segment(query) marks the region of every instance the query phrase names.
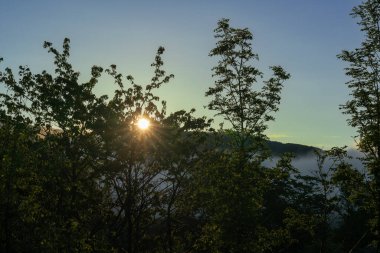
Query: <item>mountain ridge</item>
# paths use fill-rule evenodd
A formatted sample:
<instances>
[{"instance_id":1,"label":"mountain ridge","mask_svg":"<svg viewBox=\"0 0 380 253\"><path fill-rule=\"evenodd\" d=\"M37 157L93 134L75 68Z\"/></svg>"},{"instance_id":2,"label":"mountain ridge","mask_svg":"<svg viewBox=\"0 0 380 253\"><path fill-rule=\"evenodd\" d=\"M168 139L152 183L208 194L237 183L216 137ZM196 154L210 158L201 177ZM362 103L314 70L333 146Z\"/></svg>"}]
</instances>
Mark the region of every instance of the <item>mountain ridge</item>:
<instances>
[{"instance_id":1,"label":"mountain ridge","mask_svg":"<svg viewBox=\"0 0 380 253\"><path fill-rule=\"evenodd\" d=\"M292 153L296 156L302 156L310 154L317 150L321 150L319 148L311 146L301 144L291 143L284 143L277 141L268 140L267 143L268 146L271 151L273 156L280 156L284 154L285 153Z\"/></svg>"}]
</instances>

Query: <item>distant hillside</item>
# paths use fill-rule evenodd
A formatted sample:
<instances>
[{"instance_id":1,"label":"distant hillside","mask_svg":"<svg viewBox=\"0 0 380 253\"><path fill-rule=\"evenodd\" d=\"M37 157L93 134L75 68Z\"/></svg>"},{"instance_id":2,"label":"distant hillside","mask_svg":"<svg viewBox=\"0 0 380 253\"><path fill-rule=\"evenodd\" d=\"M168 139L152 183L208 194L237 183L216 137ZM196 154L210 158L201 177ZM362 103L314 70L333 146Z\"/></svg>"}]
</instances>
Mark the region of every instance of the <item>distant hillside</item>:
<instances>
[{"instance_id":1,"label":"distant hillside","mask_svg":"<svg viewBox=\"0 0 380 253\"><path fill-rule=\"evenodd\" d=\"M309 154L314 152L314 150L318 150L319 149L315 147L298 144L290 143L283 143L275 141L268 141L268 145L271 150L273 155L278 156L288 152L293 153L297 156L301 156Z\"/></svg>"},{"instance_id":2,"label":"distant hillside","mask_svg":"<svg viewBox=\"0 0 380 253\"><path fill-rule=\"evenodd\" d=\"M312 154L315 150L319 150L319 148L314 147L300 144L290 143L283 143L276 141L270 141L270 140L266 142L268 146L271 151L273 156L279 156L285 153L293 153L296 157L300 156L304 156L310 154ZM227 149L229 148L229 144L232 140L230 134L222 134L218 133L217 135L213 134L209 134L209 141L212 142L217 139L219 139L218 146L219 148L223 149ZM248 146L250 142L254 142L254 140L251 140L247 142Z\"/></svg>"}]
</instances>

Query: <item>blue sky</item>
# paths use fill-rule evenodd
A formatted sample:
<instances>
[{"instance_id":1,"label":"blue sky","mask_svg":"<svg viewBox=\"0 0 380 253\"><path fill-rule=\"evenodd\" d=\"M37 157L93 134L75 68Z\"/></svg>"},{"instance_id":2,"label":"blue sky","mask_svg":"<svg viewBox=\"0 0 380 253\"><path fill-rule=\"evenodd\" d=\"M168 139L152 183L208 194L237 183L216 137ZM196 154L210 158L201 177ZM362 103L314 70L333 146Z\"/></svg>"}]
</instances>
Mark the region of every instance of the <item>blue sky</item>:
<instances>
[{"instance_id":1,"label":"blue sky","mask_svg":"<svg viewBox=\"0 0 380 253\"><path fill-rule=\"evenodd\" d=\"M362 37L356 22L349 14L354 6L361 2L357 0L244 0L226 1L201 0L185 1L174 0L128 1L68 0L64 1L42 0L31 1L11 0L0 0L0 56L4 58L1 68L8 66L16 69L18 65L28 65L34 71L38 72L44 69L51 69L52 57L41 47L44 41L53 42L56 47L60 48L64 37L71 38L71 61L76 69L80 70L84 81L89 75L91 65L100 65L106 67L114 63L124 75L132 74L139 83L147 83L152 74L150 66L157 48L163 45L166 49L164 57L166 71L175 75L175 79L160 90L159 95L168 102L168 111L195 108L198 116L205 115L212 118L214 113L203 108L209 100L203 94L213 83L211 68L215 65L217 59L209 58L208 53L214 46L213 30L220 18L229 18L232 27L247 27L254 33L253 50L259 54L260 60L256 65L268 76L268 65L282 65L293 77L285 83L280 110L276 115L276 121L271 123L267 134L274 140L312 145L326 148L345 145L353 146L355 131L346 125L346 118L337 108L348 99L349 91L344 83L349 80L344 74L345 64L335 57L341 50L359 47ZM99 94L103 93L110 94L115 88L111 82L104 80L96 89Z\"/></svg>"}]
</instances>

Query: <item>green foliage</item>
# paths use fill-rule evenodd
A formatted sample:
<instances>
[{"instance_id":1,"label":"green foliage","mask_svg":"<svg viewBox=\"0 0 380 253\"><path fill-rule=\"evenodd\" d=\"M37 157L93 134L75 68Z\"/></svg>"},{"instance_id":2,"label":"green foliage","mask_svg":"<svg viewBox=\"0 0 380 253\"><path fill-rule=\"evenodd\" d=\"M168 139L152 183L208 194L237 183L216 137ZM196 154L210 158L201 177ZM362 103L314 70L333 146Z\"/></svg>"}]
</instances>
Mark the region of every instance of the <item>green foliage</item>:
<instances>
[{"instance_id":1,"label":"green foliage","mask_svg":"<svg viewBox=\"0 0 380 253\"><path fill-rule=\"evenodd\" d=\"M95 145L96 141L87 128L87 124L92 118L90 112L94 98L92 90L97 75L94 70L92 81L82 84L78 83L79 73L75 72L67 61L69 54L69 39L63 42L63 53L59 53L56 49L52 48L50 43L44 43L55 56L56 75L52 76L45 71L40 74L32 74L28 67L20 67L17 82L10 68L0 75L1 81L8 90L6 94L0 94L2 114L4 115L1 126L6 139L13 134L23 134L25 130L32 129L27 132L29 141L25 147L28 153L19 147L23 140L15 138L17 149L13 151L15 155L22 155L23 160L13 155L11 164L18 167L20 174L11 186L17 188L22 187L23 197L18 205L19 212L15 219L25 228L19 231L13 228L5 233L15 233L21 238L26 236L28 242L22 243L8 240L4 243L6 252L25 250L13 248L22 245L29 245L31 251L50 251L57 250L74 252L79 251L93 251L98 243L98 232L94 223L95 215L89 215L98 209L101 202L98 195L99 189L96 164L98 151ZM24 127L19 130L15 131L18 125ZM21 163L20 167L16 165L16 160Z\"/></svg>"},{"instance_id":2,"label":"green foliage","mask_svg":"<svg viewBox=\"0 0 380 253\"><path fill-rule=\"evenodd\" d=\"M235 131L241 134L238 145L243 145L246 140L247 136L253 135L261 138L267 127L266 123L275 118L270 114L277 111L280 100L280 94L283 81L289 79L290 75L283 70L280 66L275 66L271 67L274 76L264 82L261 90L256 91L253 86L262 76L261 72L251 65L253 60L257 60L258 56L252 50L251 41L253 37L251 33L247 28L243 29L230 27L228 19L223 19L218 22L218 27L214 30L217 41L215 48L211 50L209 55L219 57L218 65L213 68L214 76L218 78L215 82L215 85L206 92L206 96L211 96L212 100L208 105L209 110L216 110L218 115L223 116L225 120L229 121Z\"/></svg>"},{"instance_id":3,"label":"green foliage","mask_svg":"<svg viewBox=\"0 0 380 253\"><path fill-rule=\"evenodd\" d=\"M92 66L90 80L80 83L80 75L70 63L70 40L65 38L61 52L48 41L43 45L54 58L55 73L42 72L35 75L27 66L20 66L17 74L8 68L0 72L0 83L4 91L0 93L0 252L193 252L231 253L236 252L372 252L371 242L378 240L377 229L378 194L377 173L378 166L377 125L377 67L377 46L369 43L377 37L377 27L371 25L378 10L376 2L367 1L353 11L362 19L363 30L369 36L361 49L351 52L343 52L342 58L352 63L347 72L353 79L349 84L353 91L353 100L342 107L352 116L350 124L359 128L360 147L367 156L364 161L370 173L363 173L352 166L344 149L336 148L326 151L315 149L317 169L305 175L292 165L293 155L285 153L280 144L272 143L270 147L282 155L273 166L263 166L271 157L266 145L265 129L279 107L283 82L291 77L279 66L271 67L274 76L255 88L263 74L251 64L258 58L251 48L252 35L248 29L231 28L227 19L220 20L215 30L216 46L209 54L220 59L213 69L216 82L205 94L211 98L208 107L230 123L232 128L216 131L211 128L212 121L204 117L194 117L195 110L166 113L166 104L155 93L175 76L163 70L163 47L158 48L152 67L153 75L149 83L141 86L131 75L123 76L114 64L105 70L99 66ZM104 73L113 79L116 88L111 98L93 92ZM151 126L146 130L138 129L136 122L141 118L149 119ZM299 150L299 145L287 145L293 150Z\"/></svg>"},{"instance_id":4,"label":"green foliage","mask_svg":"<svg viewBox=\"0 0 380 253\"><path fill-rule=\"evenodd\" d=\"M200 212L204 221L201 235L196 244L198 250L209 252L265 252L273 249L284 240L286 232L280 228L261 223L265 218L266 208L264 199L266 190L270 189L271 176L278 176L277 171L270 176L261 163L269 156L264 146L266 123L274 118L271 113L277 111L283 82L290 77L280 66L271 67L274 73L273 77L265 81L261 90L256 91L253 86L262 75L260 71L251 65L253 60L257 59L257 55L252 52L251 45L252 35L249 29L231 28L227 19L221 19L215 31L216 47L210 51L210 55L219 57L218 64L213 69L216 80L215 85L206 92L206 96L211 96L212 100L208 105L209 109L214 110L232 125L232 129L221 130L220 134L226 138L217 141L205 160L201 163L195 179L198 184L196 188L199 201L203 204ZM227 137L229 144L226 149L220 149L225 143Z\"/></svg>"},{"instance_id":5,"label":"green foliage","mask_svg":"<svg viewBox=\"0 0 380 253\"><path fill-rule=\"evenodd\" d=\"M351 92L351 99L341 106L344 113L350 116L348 124L356 128L358 133L358 148L366 155L365 160L366 166L373 180L370 185L374 201L373 210L375 214L373 226L373 232L376 236L377 252L380 252L380 151L380 93L379 80L380 60L379 56L380 48L380 30L379 26L380 18L380 2L372 0L367 0L353 9L352 16L359 19L358 23L364 35L364 39L360 47L352 51L344 51L337 57L349 63L349 67L346 68L346 73L351 79L347 84Z\"/></svg>"}]
</instances>

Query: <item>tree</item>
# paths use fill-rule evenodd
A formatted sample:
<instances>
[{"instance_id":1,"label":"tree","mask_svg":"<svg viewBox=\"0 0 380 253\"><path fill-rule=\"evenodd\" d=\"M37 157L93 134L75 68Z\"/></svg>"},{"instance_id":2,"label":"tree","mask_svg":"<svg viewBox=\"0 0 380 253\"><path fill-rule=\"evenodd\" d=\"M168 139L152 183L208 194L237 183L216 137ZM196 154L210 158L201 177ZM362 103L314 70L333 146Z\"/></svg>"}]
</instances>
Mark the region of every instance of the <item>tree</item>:
<instances>
[{"instance_id":1,"label":"tree","mask_svg":"<svg viewBox=\"0 0 380 253\"><path fill-rule=\"evenodd\" d=\"M291 76L278 66L271 67L274 76L263 82L262 89L256 89L255 85L262 76L261 72L252 65L252 61L259 57L251 49L252 34L247 28L243 29L230 27L228 19L223 19L218 22L214 37L218 40L215 48L210 51L210 56L220 58L217 64L213 69L213 75L216 79L215 84L205 93L212 98L207 108L215 111L232 125L232 129L219 132L222 136L222 143L217 143L214 149L202 163L198 179L200 183L198 189L200 198L204 204L202 213L205 220L203 228L203 234L197 242L198 250L217 252L263 252L271 248L271 244L265 236L270 234L260 221L263 211L263 197L267 181L262 163L267 157L264 147L265 136L264 132L267 128L267 122L274 119L272 113L277 111L283 82ZM225 149L219 148L224 145L229 147Z\"/></svg>"},{"instance_id":2,"label":"tree","mask_svg":"<svg viewBox=\"0 0 380 253\"><path fill-rule=\"evenodd\" d=\"M15 138L14 141L21 141L13 147L23 147L28 144L26 148L34 151L29 158L25 152L25 159L11 160L11 167L19 171L27 171L27 175L21 173L13 188L22 188L22 201L19 208L20 219L24 228L19 238L27 238L19 245L29 245L28 251L54 251L87 252L107 248L102 227L103 203L103 192L100 184L99 161L99 140L88 126L94 121L94 113L104 102L105 97L97 98L92 91L103 69L96 66L92 67L92 77L88 82L80 83L78 79L79 75L68 61L69 55L69 40L65 38L62 53L54 48L51 43L47 42L43 45L55 56L55 74L50 74L44 71L40 74L33 74L28 67L19 67L19 80L16 79L10 69L0 73L0 82L6 85L7 93L0 93L2 113L10 123L7 127L12 133L17 125L22 126L25 133L29 135L26 142L21 138ZM22 149L13 151L23 155ZM2 161L8 155L2 152ZM23 126L16 122L24 122ZM30 127L34 131L27 131Z\"/></svg>"},{"instance_id":3,"label":"tree","mask_svg":"<svg viewBox=\"0 0 380 253\"><path fill-rule=\"evenodd\" d=\"M187 252L192 248L194 241L198 233L199 222L197 210L194 206L193 199L196 184L194 184L194 171L198 163L204 159L204 153L207 152L207 144L208 136L207 129L210 125L211 121L204 117L200 118L196 118L191 114L195 111L194 109L189 112L183 111L178 111L171 114L164 120L165 141L167 146L164 150L164 154L161 158L160 162L163 167L162 172L164 176L164 183L165 187L164 191L162 215L164 224L166 229L166 236L163 238L164 252Z\"/></svg>"},{"instance_id":4,"label":"tree","mask_svg":"<svg viewBox=\"0 0 380 253\"><path fill-rule=\"evenodd\" d=\"M149 85L143 86L135 82L132 76L127 76L130 86L124 87L122 74L118 73L114 64L111 68L106 70L114 79L118 87L112 100L108 103L107 109L99 118L104 120L97 123L101 125L96 131L104 142L105 153L103 166L105 173L105 184L109 186L110 209L116 213L110 219L111 240L118 250L126 252L145 252L151 250L149 244L154 245L156 234L151 233L161 206L163 180L160 176L161 170L159 160L162 141L160 134L161 123L166 114L166 101L161 101L162 107L159 106L159 98L152 93L175 76L166 74L162 68L163 62L161 58L165 48L160 47L157 52L154 63L154 74ZM142 116L151 122L152 128L145 131L138 129L136 123Z\"/></svg>"},{"instance_id":5,"label":"tree","mask_svg":"<svg viewBox=\"0 0 380 253\"><path fill-rule=\"evenodd\" d=\"M340 242L343 252L353 252L360 249L366 250L372 248L371 243L375 236L371 231L371 225L369 221L373 218L373 197L370 188L371 181L369 178L368 172L354 167L345 160L350 157L343 153L345 156L336 167L332 177L332 181L339 190L338 193L338 209L337 209L340 219L339 225L335 230L334 238Z\"/></svg>"},{"instance_id":6,"label":"tree","mask_svg":"<svg viewBox=\"0 0 380 253\"><path fill-rule=\"evenodd\" d=\"M351 92L351 99L341 106L343 113L350 115L349 124L357 129L357 142L359 150L365 154L365 164L368 169L372 179L371 190L373 197L373 209L374 213L373 224L373 232L376 236L375 244L377 245L377 252L380 252L380 53L380 2L376 0L367 0L353 9L352 14L353 18L359 18L358 24L364 34L364 40L359 48L352 51L344 51L337 57L349 63L349 67L346 68L346 73L351 79L347 84Z\"/></svg>"},{"instance_id":7,"label":"tree","mask_svg":"<svg viewBox=\"0 0 380 253\"><path fill-rule=\"evenodd\" d=\"M309 244L310 248L315 247L320 253L335 251L332 241L332 227L338 223L338 210L337 205L338 199L337 188L332 179L334 173L338 167L343 166L344 162L343 160L346 156L346 150L339 148L333 148L327 151L315 150L315 154L317 166L315 170L311 170L311 175L300 176L301 181L304 185L301 189L307 190L302 192L301 196L305 201L300 201L300 206L306 204L302 211L307 214L309 214L310 220L314 221L314 227L311 231L313 235L312 240Z\"/></svg>"},{"instance_id":8,"label":"tree","mask_svg":"<svg viewBox=\"0 0 380 253\"><path fill-rule=\"evenodd\" d=\"M1 111L0 116L0 143L1 147L0 152L0 212L1 216L0 225L0 251L5 252L20 252L26 250L24 242L33 243L33 237L30 233L29 227L25 225L24 220L32 217L24 214L25 203L29 200L28 196L36 190L31 187L31 183L36 177L37 157L34 149L36 140L36 130L28 124L28 121L20 117L15 118L4 115Z\"/></svg>"},{"instance_id":9,"label":"tree","mask_svg":"<svg viewBox=\"0 0 380 253\"><path fill-rule=\"evenodd\" d=\"M247 143L251 137L256 137L256 141L264 138L264 132L267 128L267 122L275 119L271 113L277 111L280 100L280 95L283 81L289 79L290 75L283 70L281 66L274 66L270 67L274 76L263 82L263 87L259 90L255 90L254 85L263 74L256 68L252 65L252 61L258 59L258 55L253 52L251 42L253 35L247 28L242 29L230 27L228 19L221 19L215 31L215 37L218 41L215 48L211 50L209 55L219 57L218 63L213 69L213 76L217 78L215 85L206 92L206 96L213 97L208 106L209 110L214 110L232 125L232 129L237 132L236 144L242 151L246 151Z\"/></svg>"},{"instance_id":10,"label":"tree","mask_svg":"<svg viewBox=\"0 0 380 253\"><path fill-rule=\"evenodd\" d=\"M187 206L186 198L192 195L191 182L192 167L201 157L200 144L205 140L203 130L211 124L205 117L195 118L193 114L195 110L175 112L166 116L166 103L153 93L175 76L164 74L162 57L165 48L159 47L153 66L154 73L150 83L144 86L135 82L132 76L126 76L129 86L124 86L123 75L116 70L116 64L104 71L111 76L117 85L112 99L94 94L93 89L103 72L103 67L92 66L90 80L81 84L78 73L69 62L70 50L70 40L65 38L62 51L57 50L51 43L45 41L44 46L54 57L55 74L51 74L46 71L34 75L29 67L19 67L18 79L8 67L0 75L0 84L6 88L6 92L0 92L0 189L0 248L2 252L116 252L174 252L190 249L194 235L192 225L197 223L195 211ZM142 117L150 119L151 128L144 131L137 129L136 122Z\"/></svg>"},{"instance_id":11,"label":"tree","mask_svg":"<svg viewBox=\"0 0 380 253\"><path fill-rule=\"evenodd\" d=\"M116 66L112 65L110 69L106 70L113 78L118 87L113 98L108 104L105 111L98 115L98 127L94 130L104 142L104 151L103 170L106 178L104 182L109 188L110 209L116 213L109 219L111 240L118 250L131 253L156 251L171 252L181 251L186 245L186 232L180 231L178 227L188 228L187 224L182 224L188 212L182 212L183 207L180 203L185 201L182 196L189 179L191 165L199 159L195 155L199 153L196 135L211 124L205 117L197 118L191 115L196 111L187 112L182 110L166 116L166 103L153 93L162 86L168 82L175 76L171 74L167 75L163 68L162 56L165 48L159 47L153 65L154 73L150 83L146 85L139 85L130 74L126 79L131 83L125 87L122 75L116 70ZM144 131L137 128L136 123L141 118L149 119L151 127Z\"/></svg>"}]
</instances>

